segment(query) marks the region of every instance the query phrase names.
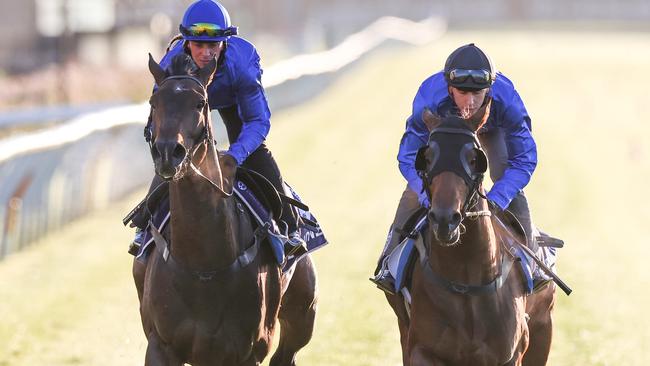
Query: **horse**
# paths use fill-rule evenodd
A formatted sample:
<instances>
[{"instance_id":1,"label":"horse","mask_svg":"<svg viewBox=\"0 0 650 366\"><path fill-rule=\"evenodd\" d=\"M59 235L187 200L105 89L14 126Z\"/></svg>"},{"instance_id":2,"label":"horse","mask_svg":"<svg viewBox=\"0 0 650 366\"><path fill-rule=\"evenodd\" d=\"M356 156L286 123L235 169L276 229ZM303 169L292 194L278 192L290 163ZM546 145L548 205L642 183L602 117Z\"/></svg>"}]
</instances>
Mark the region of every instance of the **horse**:
<instances>
[{"instance_id":1,"label":"horse","mask_svg":"<svg viewBox=\"0 0 650 366\"><path fill-rule=\"evenodd\" d=\"M221 157L215 147L206 88L217 69L216 59L199 69L189 55L181 54L172 59L172 65L165 71L149 54L149 69L158 87L150 98L152 125L150 148L156 174L168 183L171 218L168 228L169 241L154 230L156 245L145 263L134 260L133 273L139 299L142 324L148 342L145 358L145 365L257 365L269 354L278 319L281 327L279 344L270 361L270 366L295 365L296 353L310 341L313 332L317 299L315 267L308 255L297 263L292 276L284 274L267 245L262 245L251 218L232 194L236 168L234 160Z\"/></svg>"},{"instance_id":2,"label":"horse","mask_svg":"<svg viewBox=\"0 0 650 366\"><path fill-rule=\"evenodd\" d=\"M411 273L410 294L410 307L403 294L385 294L397 317L404 365L491 365L545 365L550 351L553 325L551 315L555 300L555 287L552 283L542 290L527 296L524 289L522 272L514 270L513 258L501 241L514 240L524 243L525 237L518 235L499 223L497 217L491 213L482 184L483 174L487 169L487 157L477 137L477 132L487 119L490 103L486 103L471 119L452 116L442 118L427 110L423 111L423 119L430 132L428 144L417 153L416 168L421 176L431 204L426 214L427 223L415 245L419 257Z\"/></svg>"}]
</instances>

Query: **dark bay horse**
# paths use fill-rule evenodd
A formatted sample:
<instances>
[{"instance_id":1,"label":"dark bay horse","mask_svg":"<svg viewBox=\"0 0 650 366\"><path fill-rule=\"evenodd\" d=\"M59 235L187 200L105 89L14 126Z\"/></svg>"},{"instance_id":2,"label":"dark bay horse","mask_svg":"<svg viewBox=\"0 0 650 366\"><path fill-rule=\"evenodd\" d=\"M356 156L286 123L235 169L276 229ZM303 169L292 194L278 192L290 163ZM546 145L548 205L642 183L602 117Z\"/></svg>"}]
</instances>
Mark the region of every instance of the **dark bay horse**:
<instances>
[{"instance_id":1,"label":"dark bay horse","mask_svg":"<svg viewBox=\"0 0 650 366\"><path fill-rule=\"evenodd\" d=\"M423 117L431 133L427 147L419 151L416 167L423 178L431 203L428 213L428 224L420 240L416 241L420 261L415 264L410 288L411 304L408 309L401 295L386 295L398 318L404 365L465 365L469 366L526 365L545 365L548 357L552 335L551 313L555 299L555 288L553 283L540 292L526 297L521 273L500 240L523 240L498 223L489 210L482 184L483 173L487 170L487 159L475 134L485 121L491 103L487 103L472 119L466 120L456 117L441 118L425 110Z\"/></svg>"},{"instance_id":2,"label":"dark bay horse","mask_svg":"<svg viewBox=\"0 0 650 366\"><path fill-rule=\"evenodd\" d=\"M206 89L216 69L216 60L199 70L188 55L182 54L173 59L169 70L163 70L150 56L149 68L159 88L151 96L152 120L151 152L157 175L168 181L171 218L168 242L155 233L156 247L145 264L135 261L133 271L139 297L142 322L148 344L144 365L213 365L236 366L259 365L269 352L277 320L282 324L279 345L269 365L295 365L296 352L306 345L312 336L316 307L316 280L314 267L308 256L297 264L292 279L284 276L267 245L261 245L251 220L231 193L236 167L233 161L219 156L214 145Z\"/></svg>"}]
</instances>

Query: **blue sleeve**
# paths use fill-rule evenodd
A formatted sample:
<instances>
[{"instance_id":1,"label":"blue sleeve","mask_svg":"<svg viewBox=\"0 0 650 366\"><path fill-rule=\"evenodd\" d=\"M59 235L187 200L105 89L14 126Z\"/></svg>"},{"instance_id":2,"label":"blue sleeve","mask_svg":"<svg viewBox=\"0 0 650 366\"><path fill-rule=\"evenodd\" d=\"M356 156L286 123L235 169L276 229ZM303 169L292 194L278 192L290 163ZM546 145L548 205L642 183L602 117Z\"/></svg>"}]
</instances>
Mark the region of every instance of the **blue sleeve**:
<instances>
[{"instance_id":1,"label":"blue sleeve","mask_svg":"<svg viewBox=\"0 0 650 366\"><path fill-rule=\"evenodd\" d=\"M270 129L270 118L271 114L261 81L262 71L260 65L260 59L258 53L254 52L248 64L242 67L240 74L235 82L235 92L239 115L243 123L242 129L237 140L229 146L228 153L233 156L240 166L248 156L258 148L265 139Z\"/></svg>"},{"instance_id":2,"label":"blue sleeve","mask_svg":"<svg viewBox=\"0 0 650 366\"><path fill-rule=\"evenodd\" d=\"M415 161L418 150L426 145L428 141L429 131L422 119L422 114L426 107L435 112L436 101L444 97L446 89L443 84L442 73L437 73L425 80L421 85L413 101L411 116L406 120L406 128L400 143L397 159L399 164L399 168L401 173L407 181L408 187L417 194L421 203L428 202L427 196L423 189L423 183L415 168Z\"/></svg>"},{"instance_id":3,"label":"blue sleeve","mask_svg":"<svg viewBox=\"0 0 650 366\"><path fill-rule=\"evenodd\" d=\"M505 108L500 117L501 121L500 127L503 128L505 135L505 141L508 152L508 165L500 179L494 184L487 197L496 203L503 209L507 208L512 200L529 182L537 164L537 153L536 144L531 133L531 120L518 93L513 89L510 99L506 104Z\"/></svg>"},{"instance_id":4,"label":"blue sleeve","mask_svg":"<svg viewBox=\"0 0 650 366\"><path fill-rule=\"evenodd\" d=\"M399 165L399 170L407 181L409 188L420 196L423 190L422 180L415 169L415 161L418 150L426 145L428 137L428 131L423 122L417 123L417 118L411 116L406 123L406 130L403 135L399 146L399 150L397 158Z\"/></svg>"}]
</instances>

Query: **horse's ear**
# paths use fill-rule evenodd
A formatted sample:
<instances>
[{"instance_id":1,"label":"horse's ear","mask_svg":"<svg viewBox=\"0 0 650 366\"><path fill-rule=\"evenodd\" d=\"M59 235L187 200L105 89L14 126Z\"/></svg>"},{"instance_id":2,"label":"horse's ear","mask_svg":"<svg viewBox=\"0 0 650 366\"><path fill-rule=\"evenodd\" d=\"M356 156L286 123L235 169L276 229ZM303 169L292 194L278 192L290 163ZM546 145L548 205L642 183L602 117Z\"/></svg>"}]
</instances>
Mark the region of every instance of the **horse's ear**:
<instances>
[{"instance_id":1,"label":"horse's ear","mask_svg":"<svg viewBox=\"0 0 650 366\"><path fill-rule=\"evenodd\" d=\"M198 77L203 84L203 85L207 87L210 83L215 72L217 67L217 59L213 58L210 62L198 71Z\"/></svg>"},{"instance_id":2,"label":"horse's ear","mask_svg":"<svg viewBox=\"0 0 650 366\"><path fill-rule=\"evenodd\" d=\"M482 107L471 117L467 121L471 129L475 132L479 130L483 126L487 120L489 116L491 107L492 99L493 98L489 97L484 103Z\"/></svg>"},{"instance_id":3,"label":"horse's ear","mask_svg":"<svg viewBox=\"0 0 650 366\"><path fill-rule=\"evenodd\" d=\"M165 78L166 77L166 73L161 67L153 58L151 54L149 52L149 64L148 62L149 69L154 78L155 81L157 85L160 85Z\"/></svg>"},{"instance_id":4,"label":"horse's ear","mask_svg":"<svg viewBox=\"0 0 650 366\"><path fill-rule=\"evenodd\" d=\"M422 119L430 132L435 128L439 126L442 120L440 116L437 115L432 112L427 108L425 108L422 114Z\"/></svg>"}]
</instances>

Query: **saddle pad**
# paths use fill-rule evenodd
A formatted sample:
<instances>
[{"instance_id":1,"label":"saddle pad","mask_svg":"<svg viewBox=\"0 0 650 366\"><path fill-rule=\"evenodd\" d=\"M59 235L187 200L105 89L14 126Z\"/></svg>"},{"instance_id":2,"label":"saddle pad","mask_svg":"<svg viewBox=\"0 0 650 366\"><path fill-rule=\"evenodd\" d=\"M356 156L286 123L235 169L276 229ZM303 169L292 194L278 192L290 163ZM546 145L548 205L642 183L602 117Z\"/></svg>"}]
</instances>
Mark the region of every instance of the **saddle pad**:
<instances>
[{"instance_id":1,"label":"saddle pad","mask_svg":"<svg viewBox=\"0 0 650 366\"><path fill-rule=\"evenodd\" d=\"M395 281L395 290L397 293L410 286L408 282L414 268L414 264L418 263L417 259L419 255L418 251L414 250L416 240L422 240L421 232L425 226L426 218L415 225L419 233L417 238L407 238L399 244L399 246L388 255L388 268ZM524 279L524 288L527 294L531 294L533 290L533 273L535 264L533 260L516 244L511 236L500 237L502 244L509 252L515 255L517 259L515 261L522 272ZM541 254L541 258L547 266L555 272L556 255L557 249L553 247L542 247L540 250Z\"/></svg>"},{"instance_id":2,"label":"saddle pad","mask_svg":"<svg viewBox=\"0 0 650 366\"><path fill-rule=\"evenodd\" d=\"M285 259L284 250L284 243L286 239L286 234L282 233L270 214L243 182L237 180L234 191L237 199L246 207L259 226L263 226L268 223L269 227L269 239L264 241L270 245L277 263L283 266L283 271L289 270L291 266L304 256L322 247L328 243L320 226L314 215L311 212L298 209L299 214L303 219L299 228L301 236L307 245L307 253L297 257L292 256ZM153 215L152 220L153 225L162 233L170 219L169 202L168 198L161 200L159 208ZM135 259L145 262L153 243L153 238L149 230L146 230L143 242ZM299 196L287 185L288 193L291 193L296 200L300 201Z\"/></svg>"}]
</instances>

